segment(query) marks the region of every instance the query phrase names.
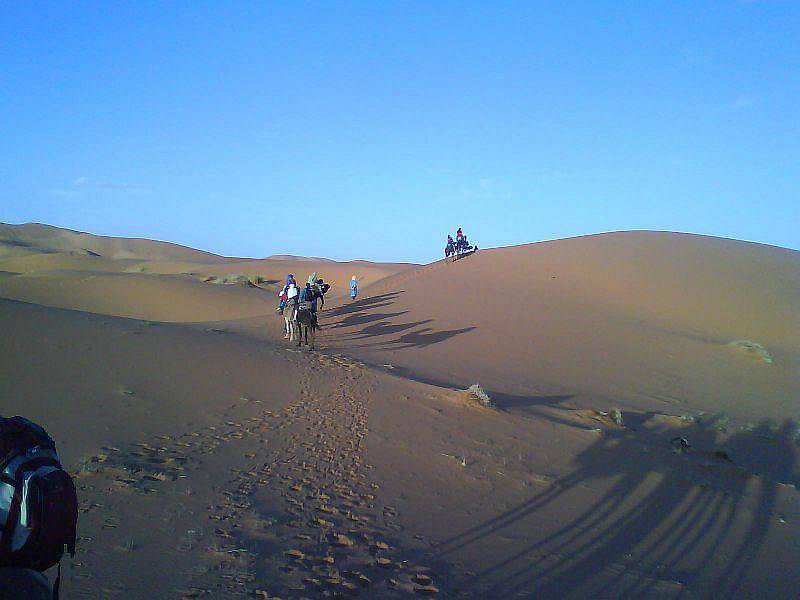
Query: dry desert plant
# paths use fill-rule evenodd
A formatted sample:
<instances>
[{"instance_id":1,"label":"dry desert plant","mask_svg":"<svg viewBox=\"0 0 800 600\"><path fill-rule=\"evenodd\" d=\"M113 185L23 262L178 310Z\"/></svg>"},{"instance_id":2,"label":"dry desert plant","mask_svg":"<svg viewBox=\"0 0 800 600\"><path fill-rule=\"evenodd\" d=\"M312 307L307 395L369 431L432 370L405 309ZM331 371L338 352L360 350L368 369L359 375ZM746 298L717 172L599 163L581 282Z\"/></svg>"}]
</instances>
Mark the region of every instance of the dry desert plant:
<instances>
[{"instance_id":1,"label":"dry desert plant","mask_svg":"<svg viewBox=\"0 0 800 600\"><path fill-rule=\"evenodd\" d=\"M485 407L493 407L494 403L490 397L481 387L478 383L474 383L476 384L471 385L467 390L476 401L480 404Z\"/></svg>"}]
</instances>

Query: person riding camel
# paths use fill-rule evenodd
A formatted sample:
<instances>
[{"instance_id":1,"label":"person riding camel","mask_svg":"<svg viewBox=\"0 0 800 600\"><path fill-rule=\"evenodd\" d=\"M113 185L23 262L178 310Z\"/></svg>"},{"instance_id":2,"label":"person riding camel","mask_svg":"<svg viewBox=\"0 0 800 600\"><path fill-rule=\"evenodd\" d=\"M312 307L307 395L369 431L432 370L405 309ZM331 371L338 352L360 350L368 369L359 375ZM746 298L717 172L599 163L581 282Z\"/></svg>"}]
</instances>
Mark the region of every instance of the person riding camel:
<instances>
[{"instance_id":1,"label":"person riding camel","mask_svg":"<svg viewBox=\"0 0 800 600\"><path fill-rule=\"evenodd\" d=\"M454 255L456 251L455 243L451 235L448 234L447 239L447 243L444 251L445 253L445 258L449 257L450 255Z\"/></svg>"},{"instance_id":2,"label":"person riding camel","mask_svg":"<svg viewBox=\"0 0 800 600\"><path fill-rule=\"evenodd\" d=\"M296 299L299 294L299 291L294 281L287 288L286 294L288 303L292 303L292 302L296 303Z\"/></svg>"},{"instance_id":3,"label":"person riding camel","mask_svg":"<svg viewBox=\"0 0 800 600\"><path fill-rule=\"evenodd\" d=\"M465 246L465 242L464 244L466 238L463 233L461 227L459 227L457 231L456 240L456 250L460 250Z\"/></svg>"},{"instance_id":4,"label":"person riding camel","mask_svg":"<svg viewBox=\"0 0 800 600\"><path fill-rule=\"evenodd\" d=\"M317 310L317 299L321 297L321 293L317 290L313 288L311 282L307 282L305 287L300 291L299 298L299 303L307 302L309 307L308 311L312 313L316 327L318 327L317 316L316 314Z\"/></svg>"},{"instance_id":5,"label":"person riding camel","mask_svg":"<svg viewBox=\"0 0 800 600\"><path fill-rule=\"evenodd\" d=\"M280 293L278 295L280 299L278 311L282 315L287 304L287 293L291 285L292 286L296 286L296 282L293 274L288 274L286 282Z\"/></svg>"},{"instance_id":6,"label":"person riding camel","mask_svg":"<svg viewBox=\"0 0 800 600\"><path fill-rule=\"evenodd\" d=\"M283 315L287 308L289 311L288 315L289 320L294 320L296 310L298 302L299 290L293 281L289 286L287 286L285 294L284 306L282 313ZM284 337L288 339L290 336L289 322L286 322L286 328Z\"/></svg>"}]
</instances>

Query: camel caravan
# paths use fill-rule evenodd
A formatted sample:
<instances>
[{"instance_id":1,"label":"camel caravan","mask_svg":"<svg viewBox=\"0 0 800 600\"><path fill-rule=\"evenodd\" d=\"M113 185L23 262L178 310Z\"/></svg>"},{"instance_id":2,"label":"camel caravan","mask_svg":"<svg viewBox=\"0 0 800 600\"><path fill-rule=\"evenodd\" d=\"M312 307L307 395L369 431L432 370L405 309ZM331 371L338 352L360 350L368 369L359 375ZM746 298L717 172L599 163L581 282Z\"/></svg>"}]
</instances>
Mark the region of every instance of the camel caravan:
<instances>
[{"instance_id":1,"label":"camel caravan","mask_svg":"<svg viewBox=\"0 0 800 600\"><path fill-rule=\"evenodd\" d=\"M452 261L458 260L472 254L478 250L477 245L471 245L460 227L458 227L455 242L450 234L447 237L447 243L445 249L445 260L452 256Z\"/></svg>"},{"instance_id":2,"label":"camel caravan","mask_svg":"<svg viewBox=\"0 0 800 600\"><path fill-rule=\"evenodd\" d=\"M293 274L288 274L286 283L279 294L280 302L277 312L284 317L284 337L292 343L296 341L299 348L304 343L311 350L315 350L315 343L316 331L319 327L317 313L324 305L324 296L331 287L314 272L302 288L298 286Z\"/></svg>"}]
</instances>

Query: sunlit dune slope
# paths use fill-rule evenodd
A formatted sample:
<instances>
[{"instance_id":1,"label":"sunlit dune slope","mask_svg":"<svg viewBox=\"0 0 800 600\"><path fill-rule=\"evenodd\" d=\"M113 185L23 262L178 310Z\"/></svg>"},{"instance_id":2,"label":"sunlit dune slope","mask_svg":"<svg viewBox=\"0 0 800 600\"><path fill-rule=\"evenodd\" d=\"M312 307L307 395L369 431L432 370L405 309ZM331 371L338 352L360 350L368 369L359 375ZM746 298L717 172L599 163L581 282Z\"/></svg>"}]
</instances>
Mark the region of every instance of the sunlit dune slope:
<instances>
[{"instance_id":1,"label":"sunlit dune slope","mask_svg":"<svg viewBox=\"0 0 800 600\"><path fill-rule=\"evenodd\" d=\"M517 406L546 402L618 403L647 409L726 411L740 418L800 416L800 302L800 252L712 237L654 232L607 234L482 251L455 263L441 262L388 278L367 289L364 302L343 306L329 317L337 342L370 360L402 367L417 377L460 386L478 381Z\"/></svg>"},{"instance_id":2,"label":"sunlit dune slope","mask_svg":"<svg viewBox=\"0 0 800 600\"><path fill-rule=\"evenodd\" d=\"M0 268L5 271L16 273L36 273L60 271L109 272L122 272L142 262L137 259L111 259L98 256L56 252L40 253L28 252L11 256L0 257Z\"/></svg>"},{"instance_id":3,"label":"sunlit dune slope","mask_svg":"<svg viewBox=\"0 0 800 600\"><path fill-rule=\"evenodd\" d=\"M79 255L100 256L110 259L165 259L200 262L213 262L226 260L214 254L170 243L144 239L135 239L100 236L47 225L31 223L20 225L0 224L0 257L4 257L37 253L71 253Z\"/></svg>"}]
</instances>

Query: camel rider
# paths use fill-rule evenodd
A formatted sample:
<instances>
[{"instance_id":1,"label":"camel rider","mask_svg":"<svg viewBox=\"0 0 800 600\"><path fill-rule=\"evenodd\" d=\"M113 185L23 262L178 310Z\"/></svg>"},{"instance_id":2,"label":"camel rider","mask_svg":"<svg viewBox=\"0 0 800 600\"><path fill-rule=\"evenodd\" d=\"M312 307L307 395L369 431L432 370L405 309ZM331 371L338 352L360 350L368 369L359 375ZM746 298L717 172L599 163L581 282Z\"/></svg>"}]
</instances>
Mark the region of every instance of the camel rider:
<instances>
[{"instance_id":1,"label":"camel rider","mask_svg":"<svg viewBox=\"0 0 800 600\"><path fill-rule=\"evenodd\" d=\"M279 304L277 311L282 315L285 309L287 301L287 288L284 287L278 294L280 299Z\"/></svg>"},{"instance_id":2,"label":"camel rider","mask_svg":"<svg viewBox=\"0 0 800 600\"><path fill-rule=\"evenodd\" d=\"M461 228L459 227L457 231L456 240L456 249L459 250L465 245L464 243L466 238L465 237L463 233Z\"/></svg>"},{"instance_id":3,"label":"camel rider","mask_svg":"<svg viewBox=\"0 0 800 600\"><path fill-rule=\"evenodd\" d=\"M299 303L308 302L310 306L310 312L312 313L316 326L318 327L316 311L317 313L317 299L321 297L321 293L317 290L313 288L311 282L307 282L305 287L300 292L299 299Z\"/></svg>"},{"instance_id":4,"label":"camel rider","mask_svg":"<svg viewBox=\"0 0 800 600\"><path fill-rule=\"evenodd\" d=\"M299 291L297 287L293 281L287 288L286 297L287 295L287 304L296 304L298 295L299 295Z\"/></svg>"},{"instance_id":5,"label":"camel rider","mask_svg":"<svg viewBox=\"0 0 800 600\"><path fill-rule=\"evenodd\" d=\"M286 294L290 286L294 285L295 286L297 285L293 274L289 274L281 292L279 295L281 296Z\"/></svg>"},{"instance_id":6,"label":"camel rider","mask_svg":"<svg viewBox=\"0 0 800 600\"><path fill-rule=\"evenodd\" d=\"M451 255L455 254L456 251L455 244L451 235L448 234L447 238L447 242L446 246L444 250L445 258L449 257Z\"/></svg>"},{"instance_id":7,"label":"camel rider","mask_svg":"<svg viewBox=\"0 0 800 600\"><path fill-rule=\"evenodd\" d=\"M293 282L287 286L286 291L282 297L283 308L280 313L291 321L296 320L296 313L298 301L299 291L296 285ZM288 321L285 325L286 328L284 337L289 339L291 331L292 330ZM288 314L285 312L288 308Z\"/></svg>"},{"instance_id":8,"label":"camel rider","mask_svg":"<svg viewBox=\"0 0 800 600\"><path fill-rule=\"evenodd\" d=\"M281 291L278 295L280 297L280 301L278 311L282 315L287 303L287 294L291 286L296 286L296 282L293 274L289 274L285 284Z\"/></svg>"},{"instance_id":9,"label":"camel rider","mask_svg":"<svg viewBox=\"0 0 800 600\"><path fill-rule=\"evenodd\" d=\"M307 302L311 304L314 310L316 309L315 296L314 290L312 287L311 282L307 282L304 287L300 290L299 298L299 302Z\"/></svg>"}]
</instances>

